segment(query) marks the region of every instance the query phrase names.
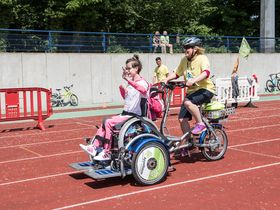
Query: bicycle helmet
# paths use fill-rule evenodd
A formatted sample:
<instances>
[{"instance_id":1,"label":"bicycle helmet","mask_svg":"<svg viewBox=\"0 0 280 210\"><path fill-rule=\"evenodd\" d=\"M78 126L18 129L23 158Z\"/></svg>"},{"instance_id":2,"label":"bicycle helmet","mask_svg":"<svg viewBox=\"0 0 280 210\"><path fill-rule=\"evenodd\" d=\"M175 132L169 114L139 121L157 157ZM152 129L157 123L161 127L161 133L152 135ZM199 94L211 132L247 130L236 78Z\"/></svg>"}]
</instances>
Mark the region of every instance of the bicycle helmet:
<instances>
[{"instance_id":1,"label":"bicycle helmet","mask_svg":"<svg viewBox=\"0 0 280 210\"><path fill-rule=\"evenodd\" d=\"M200 39L196 37L192 37L190 38L185 38L182 43L182 44L184 48L188 48L197 46L200 47L202 46L202 42L201 39Z\"/></svg>"}]
</instances>

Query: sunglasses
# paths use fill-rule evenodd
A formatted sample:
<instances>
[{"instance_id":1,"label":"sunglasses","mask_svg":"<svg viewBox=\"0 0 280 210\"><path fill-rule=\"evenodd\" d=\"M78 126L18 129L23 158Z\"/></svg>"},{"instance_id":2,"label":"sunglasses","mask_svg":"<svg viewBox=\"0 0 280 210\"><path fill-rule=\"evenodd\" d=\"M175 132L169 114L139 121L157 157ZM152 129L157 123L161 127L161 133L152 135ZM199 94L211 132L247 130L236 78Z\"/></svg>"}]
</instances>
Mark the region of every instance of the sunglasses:
<instances>
[{"instance_id":1,"label":"sunglasses","mask_svg":"<svg viewBox=\"0 0 280 210\"><path fill-rule=\"evenodd\" d=\"M188 46L183 46L184 51L185 50L188 50L189 49L194 47Z\"/></svg>"}]
</instances>

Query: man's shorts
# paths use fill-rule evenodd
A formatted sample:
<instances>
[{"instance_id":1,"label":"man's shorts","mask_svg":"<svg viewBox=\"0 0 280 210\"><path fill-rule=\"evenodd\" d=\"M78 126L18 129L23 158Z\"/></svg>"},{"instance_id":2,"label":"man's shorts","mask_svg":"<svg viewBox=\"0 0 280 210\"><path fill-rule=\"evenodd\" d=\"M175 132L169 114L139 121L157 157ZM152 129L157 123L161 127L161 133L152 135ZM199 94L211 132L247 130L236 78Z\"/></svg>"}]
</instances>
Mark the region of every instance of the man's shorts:
<instances>
[{"instance_id":1,"label":"man's shorts","mask_svg":"<svg viewBox=\"0 0 280 210\"><path fill-rule=\"evenodd\" d=\"M214 95L213 93L205 89L200 89L195 92L189 95L186 95L186 98L192 102L193 104L198 105L202 105L204 103L209 103L211 99ZM191 114L186 108L184 105L184 101L183 104L182 103L178 118L180 119L187 118L188 118L189 122L192 118L192 116Z\"/></svg>"}]
</instances>

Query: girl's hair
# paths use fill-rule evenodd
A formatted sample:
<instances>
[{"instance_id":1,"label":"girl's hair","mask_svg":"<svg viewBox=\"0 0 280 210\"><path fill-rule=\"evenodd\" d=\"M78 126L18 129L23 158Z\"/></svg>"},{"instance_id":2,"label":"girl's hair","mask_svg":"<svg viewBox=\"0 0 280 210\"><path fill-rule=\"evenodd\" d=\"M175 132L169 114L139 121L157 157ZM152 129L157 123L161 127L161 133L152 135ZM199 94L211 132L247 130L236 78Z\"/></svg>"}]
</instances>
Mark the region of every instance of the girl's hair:
<instances>
[{"instance_id":1,"label":"girl's hair","mask_svg":"<svg viewBox=\"0 0 280 210\"><path fill-rule=\"evenodd\" d=\"M197 51L196 52L197 55L201 55L205 53L205 49L201 47L196 46L194 47Z\"/></svg>"},{"instance_id":2,"label":"girl's hair","mask_svg":"<svg viewBox=\"0 0 280 210\"><path fill-rule=\"evenodd\" d=\"M126 64L130 63L131 62L132 62L132 66L133 68L138 67L138 74L141 72L142 68L142 64L140 60L139 61L139 56L135 54L133 57L126 60Z\"/></svg>"}]
</instances>

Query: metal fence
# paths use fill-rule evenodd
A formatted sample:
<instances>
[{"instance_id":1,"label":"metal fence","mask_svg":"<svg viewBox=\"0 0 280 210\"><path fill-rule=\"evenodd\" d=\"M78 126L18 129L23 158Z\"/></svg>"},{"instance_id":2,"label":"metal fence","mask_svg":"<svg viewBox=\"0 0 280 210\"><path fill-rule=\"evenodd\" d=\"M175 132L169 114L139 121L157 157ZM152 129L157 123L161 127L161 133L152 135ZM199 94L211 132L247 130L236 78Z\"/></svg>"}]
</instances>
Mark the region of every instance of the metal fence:
<instances>
[{"instance_id":1,"label":"metal fence","mask_svg":"<svg viewBox=\"0 0 280 210\"><path fill-rule=\"evenodd\" d=\"M154 34L117 33L97 32L84 32L62 31L32 30L6 29L0 29L0 52L47 52L92 53L153 53L153 48L152 41ZM208 53L234 53L238 52L243 36L196 36L203 40L203 46ZM280 38L245 37L250 45L253 52L280 52ZM181 53L182 49L180 43L184 38L193 36L194 35L169 34L171 45L173 43L174 53Z\"/></svg>"}]
</instances>

